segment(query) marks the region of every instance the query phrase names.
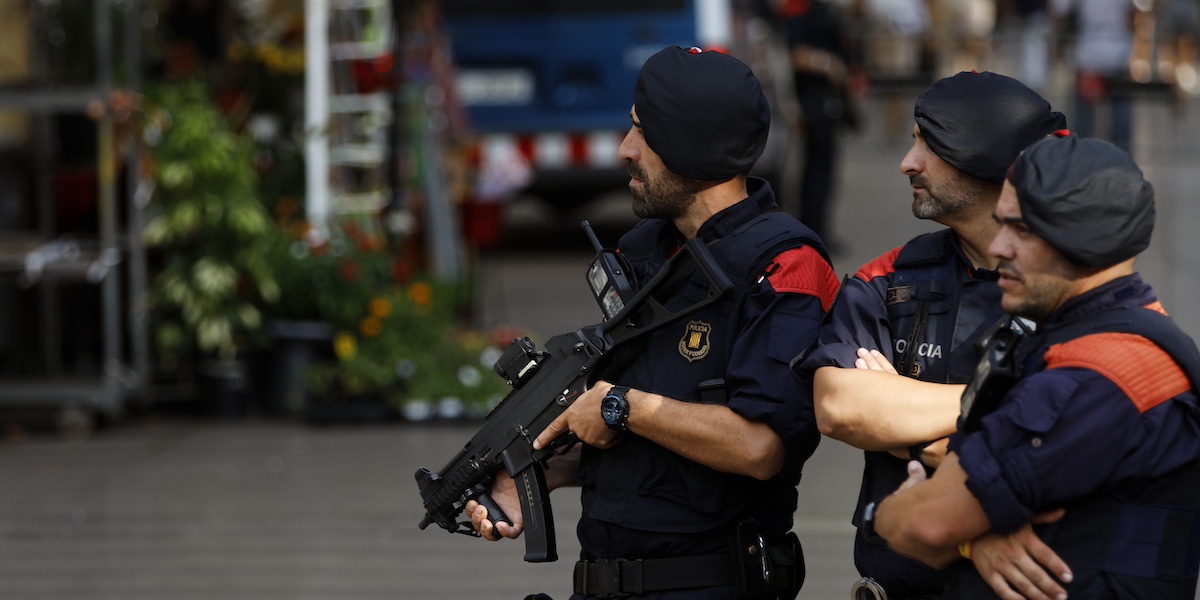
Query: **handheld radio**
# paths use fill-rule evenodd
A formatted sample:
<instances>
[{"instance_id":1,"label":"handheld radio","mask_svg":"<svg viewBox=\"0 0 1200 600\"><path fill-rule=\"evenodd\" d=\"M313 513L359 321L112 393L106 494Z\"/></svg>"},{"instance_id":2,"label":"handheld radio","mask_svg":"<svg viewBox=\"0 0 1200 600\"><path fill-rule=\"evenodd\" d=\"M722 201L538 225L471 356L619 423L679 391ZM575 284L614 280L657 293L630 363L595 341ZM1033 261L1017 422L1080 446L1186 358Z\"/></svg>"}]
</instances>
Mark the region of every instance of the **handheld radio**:
<instances>
[{"instance_id":1,"label":"handheld radio","mask_svg":"<svg viewBox=\"0 0 1200 600\"><path fill-rule=\"evenodd\" d=\"M588 220L583 220L582 225L597 254L590 264L586 276L590 288L603 313L605 321L610 319L624 308L626 302L635 297L636 291L631 272L625 260L616 250L603 247L592 228Z\"/></svg>"}]
</instances>

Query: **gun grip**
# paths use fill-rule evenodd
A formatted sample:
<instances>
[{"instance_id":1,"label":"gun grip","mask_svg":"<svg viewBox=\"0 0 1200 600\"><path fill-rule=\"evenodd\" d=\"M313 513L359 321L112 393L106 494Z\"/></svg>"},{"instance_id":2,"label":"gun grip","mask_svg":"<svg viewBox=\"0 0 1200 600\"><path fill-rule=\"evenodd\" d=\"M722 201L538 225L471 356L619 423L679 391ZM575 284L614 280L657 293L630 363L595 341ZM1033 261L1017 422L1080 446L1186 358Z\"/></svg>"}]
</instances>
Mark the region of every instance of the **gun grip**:
<instances>
[{"instance_id":1,"label":"gun grip","mask_svg":"<svg viewBox=\"0 0 1200 600\"><path fill-rule=\"evenodd\" d=\"M488 513L487 518L493 526L493 534L497 537L494 539L501 539L495 527L498 523L503 522L507 524L511 527L513 524L511 520L493 499L486 493L480 493L475 497L478 503L486 508Z\"/></svg>"},{"instance_id":2,"label":"gun grip","mask_svg":"<svg viewBox=\"0 0 1200 600\"><path fill-rule=\"evenodd\" d=\"M524 560L528 562L550 562L558 560L552 510L543 469L541 463L535 462L520 473L516 480L517 488L524 520L524 533L526 544L526 552Z\"/></svg>"}]
</instances>

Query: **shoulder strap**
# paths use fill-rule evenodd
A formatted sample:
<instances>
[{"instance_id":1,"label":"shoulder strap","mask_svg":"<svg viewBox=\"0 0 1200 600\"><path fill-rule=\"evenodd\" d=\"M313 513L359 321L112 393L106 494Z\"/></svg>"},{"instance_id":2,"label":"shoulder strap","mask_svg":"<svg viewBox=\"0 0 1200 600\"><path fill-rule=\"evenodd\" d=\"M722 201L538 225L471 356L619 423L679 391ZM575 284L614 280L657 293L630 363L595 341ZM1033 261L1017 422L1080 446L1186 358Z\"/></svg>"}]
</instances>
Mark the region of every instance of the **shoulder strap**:
<instances>
[{"instance_id":1,"label":"shoulder strap","mask_svg":"<svg viewBox=\"0 0 1200 600\"><path fill-rule=\"evenodd\" d=\"M946 256L953 252L950 244L954 234L952 229L947 229L920 235L914 238L902 247L894 263L895 268L912 268L942 264Z\"/></svg>"},{"instance_id":2,"label":"shoulder strap","mask_svg":"<svg viewBox=\"0 0 1200 600\"><path fill-rule=\"evenodd\" d=\"M1047 332L1045 348L1064 343L1090 335L1104 333L1117 333L1134 334L1146 338L1167 353L1185 373L1194 390L1200 390L1200 351L1193 340L1177 326L1169 316L1151 308L1143 307L1123 307L1108 309L1084 320L1073 322Z\"/></svg>"},{"instance_id":3,"label":"shoulder strap","mask_svg":"<svg viewBox=\"0 0 1200 600\"><path fill-rule=\"evenodd\" d=\"M736 283L743 283L758 276L778 254L786 250L806 245L815 249L829 265L833 265L828 252L815 233L789 215L777 210L771 210L757 216L714 243L714 248L719 249L719 254L714 254L717 261Z\"/></svg>"},{"instance_id":4,"label":"shoulder strap","mask_svg":"<svg viewBox=\"0 0 1200 600\"><path fill-rule=\"evenodd\" d=\"M791 216L773 209L760 215L713 243L720 252L713 252L714 257L738 288L728 319L729 331L736 331L737 321L751 289L760 282L760 275L765 274L774 258L784 251L808 245L815 249L826 262L832 266L828 252L816 234ZM709 387L708 398L719 398L718 402L724 403L725 397L722 378L719 382L710 380L701 384ZM732 353L732 338L715 355L726 366Z\"/></svg>"}]
</instances>

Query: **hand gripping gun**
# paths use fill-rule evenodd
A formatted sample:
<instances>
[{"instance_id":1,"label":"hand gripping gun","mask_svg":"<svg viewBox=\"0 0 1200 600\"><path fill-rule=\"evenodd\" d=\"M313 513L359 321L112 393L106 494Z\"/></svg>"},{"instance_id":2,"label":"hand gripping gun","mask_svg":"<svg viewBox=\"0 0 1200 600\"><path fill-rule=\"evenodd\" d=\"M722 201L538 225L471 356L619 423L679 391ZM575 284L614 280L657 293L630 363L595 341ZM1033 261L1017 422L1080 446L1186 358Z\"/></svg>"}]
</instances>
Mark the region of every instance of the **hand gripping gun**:
<instances>
[{"instance_id":1,"label":"hand gripping gun","mask_svg":"<svg viewBox=\"0 0 1200 600\"><path fill-rule=\"evenodd\" d=\"M714 303L734 287L699 239L689 240L664 267L617 312L604 322L550 338L541 351L527 338L515 339L494 368L514 389L487 416L481 428L446 466L436 473L421 467L415 475L426 513L419 526L423 530L433 522L450 532L478 536L469 521L457 521L470 499L487 507L489 521L512 523L488 494L495 475L502 467L516 481L524 523L527 562L549 562L557 559L552 513L544 473L548 460L553 454L565 452L579 440L572 433L565 433L540 450L533 450L532 441L593 383L598 371L615 349ZM698 301L673 311L666 308L677 291L694 280L708 288Z\"/></svg>"}]
</instances>

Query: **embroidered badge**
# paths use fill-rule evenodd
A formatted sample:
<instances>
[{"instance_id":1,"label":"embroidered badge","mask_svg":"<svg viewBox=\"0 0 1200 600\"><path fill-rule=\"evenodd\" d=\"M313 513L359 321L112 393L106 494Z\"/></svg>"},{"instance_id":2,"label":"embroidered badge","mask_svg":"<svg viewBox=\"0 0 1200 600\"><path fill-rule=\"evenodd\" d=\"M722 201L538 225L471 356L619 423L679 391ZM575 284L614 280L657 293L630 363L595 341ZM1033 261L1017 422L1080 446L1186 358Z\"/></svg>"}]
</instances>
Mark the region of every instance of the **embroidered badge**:
<instances>
[{"instance_id":1,"label":"embroidered badge","mask_svg":"<svg viewBox=\"0 0 1200 600\"><path fill-rule=\"evenodd\" d=\"M679 344L679 353L690 362L702 359L709 354L710 346L709 335L712 329L710 324L699 321L691 321L686 324L684 334Z\"/></svg>"},{"instance_id":2,"label":"embroidered badge","mask_svg":"<svg viewBox=\"0 0 1200 600\"><path fill-rule=\"evenodd\" d=\"M910 301L912 298L913 286L908 286L889 287L887 290L886 299L886 304L889 305Z\"/></svg>"}]
</instances>

